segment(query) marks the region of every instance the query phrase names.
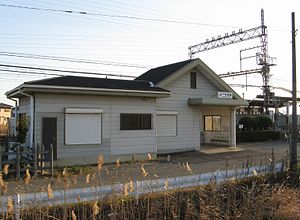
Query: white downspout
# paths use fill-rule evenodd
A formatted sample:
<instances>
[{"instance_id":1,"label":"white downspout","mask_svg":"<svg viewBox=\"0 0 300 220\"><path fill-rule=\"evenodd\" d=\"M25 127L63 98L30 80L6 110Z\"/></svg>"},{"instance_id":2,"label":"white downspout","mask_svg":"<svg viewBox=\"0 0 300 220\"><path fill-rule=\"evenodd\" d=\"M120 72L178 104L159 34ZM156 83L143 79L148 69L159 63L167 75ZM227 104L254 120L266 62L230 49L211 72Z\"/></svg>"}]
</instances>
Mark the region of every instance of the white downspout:
<instances>
[{"instance_id":1,"label":"white downspout","mask_svg":"<svg viewBox=\"0 0 300 220\"><path fill-rule=\"evenodd\" d=\"M33 147L33 134L34 130L33 132L34 118L34 98L33 96L23 92L22 93L20 89L19 88L19 93L30 98L29 109L30 107L29 111L30 119L29 136L29 146L32 147Z\"/></svg>"}]
</instances>

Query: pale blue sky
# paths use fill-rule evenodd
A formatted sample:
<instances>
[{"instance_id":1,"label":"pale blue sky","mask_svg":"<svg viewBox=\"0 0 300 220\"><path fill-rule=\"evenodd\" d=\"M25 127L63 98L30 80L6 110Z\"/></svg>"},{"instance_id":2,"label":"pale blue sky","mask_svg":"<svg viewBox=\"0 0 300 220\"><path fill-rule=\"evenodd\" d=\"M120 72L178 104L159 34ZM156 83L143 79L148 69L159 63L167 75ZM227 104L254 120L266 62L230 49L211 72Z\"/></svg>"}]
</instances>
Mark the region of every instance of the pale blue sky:
<instances>
[{"instance_id":1,"label":"pale blue sky","mask_svg":"<svg viewBox=\"0 0 300 220\"><path fill-rule=\"evenodd\" d=\"M116 0L50 0L2 0L0 4L47 9L81 11L99 14L95 15L74 14L40 10L33 10L0 6L0 52L8 52L95 60L99 62L106 61L147 66L144 68L132 68L110 65L75 63L4 56L0 54L0 64L5 64L31 66L90 71L138 76L150 68L188 59L188 46L202 42L209 38L224 34L241 28L245 29L260 26L260 9L265 8L265 23L268 27L269 39L269 55L277 58L277 66L271 69L271 85L291 89L291 11L296 12L296 25L300 24L300 7L296 0L288 1L257 0L249 1L227 0L207 1L192 0L188 1L176 0L128 1ZM219 74L239 70L239 53L240 49L258 45L259 39L200 53L195 56L200 58ZM38 79L43 76L18 74L0 71L0 102L12 103L5 99L4 93L25 81ZM204 25L172 23L113 17L117 15L151 19L182 21L200 23ZM246 98L254 98L257 94L262 93L260 89L235 88L240 94L244 93ZM261 75L255 74L248 77L248 84L262 85ZM245 77L236 77L225 80L229 83L245 83ZM256 68L255 60L243 63L244 68ZM285 93L281 95L289 95Z\"/></svg>"}]
</instances>

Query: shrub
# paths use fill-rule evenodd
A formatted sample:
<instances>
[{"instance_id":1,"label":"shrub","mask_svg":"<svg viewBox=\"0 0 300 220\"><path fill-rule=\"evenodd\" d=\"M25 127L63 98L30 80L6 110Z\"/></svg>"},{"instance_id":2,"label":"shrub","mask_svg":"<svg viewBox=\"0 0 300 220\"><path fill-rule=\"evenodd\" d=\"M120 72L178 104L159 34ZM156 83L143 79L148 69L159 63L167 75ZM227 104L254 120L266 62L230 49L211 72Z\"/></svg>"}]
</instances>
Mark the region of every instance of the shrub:
<instances>
[{"instance_id":1,"label":"shrub","mask_svg":"<svg viewBox=\"0 0 300 220\"><path fill-rule=\"evenodd\" d=\"M237 131L237 137L236 135L237 142L258 142L262 141L279 140L280 138L280 132L278 131Z\"/></svg>"},{"instance_id":2,"label":"shrub","mask_svg":"<svg viewBox=\"0 0 300 220\"><path fill-rule=\"evenodd\" d=\"M244 131L245 130L249 130L253 128L254 127L254 123L255 123L253 118L248 116L246 117L244 117L239 120L239 124L243 124Z\"/></svg>"},{"instance_id":3,"label":"shrub","mask_svg":"<svg viewBox=\"0 0 300 220\"><path fill-rule=\"evenodd\" d=\"M269 117L265 116L258 116L254 118L256 127L259 130L266 130L271 127L272 127L272 121Z\"/></svg>"},{"instance_id":4,"label":"shrub","mask_svg":"<svg viewBox=\"0 0 300 220\"><path fill-rule=\"evenodd\" d=\"M272 127L272 121L269 117L265 116L256 116L252 117L249 116L245 117L244 117L239 120L239 124L243 124L244 130L266 130L271 127Z\"/></svg>"}]
</instances>

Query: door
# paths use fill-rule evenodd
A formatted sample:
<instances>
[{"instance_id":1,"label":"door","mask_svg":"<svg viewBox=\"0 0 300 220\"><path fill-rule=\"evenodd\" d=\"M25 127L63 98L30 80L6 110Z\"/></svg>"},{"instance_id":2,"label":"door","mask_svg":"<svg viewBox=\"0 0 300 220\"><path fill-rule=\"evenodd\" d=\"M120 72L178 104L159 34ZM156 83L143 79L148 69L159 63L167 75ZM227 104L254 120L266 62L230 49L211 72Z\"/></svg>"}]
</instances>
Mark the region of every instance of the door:
<instances>
[{"instance_id":1,"label":"door","mask_svg":"<svg viewBox=\"0 0 300 220\"><path fill-rule=\"evenodd\" d=\"M46 150L50 150L50 146L52 143L53 149L53 159L56 160L57 160L57 118L43 118L42 121L42 144L44 145L45 149Z\"/></svg>"}]
</instances>

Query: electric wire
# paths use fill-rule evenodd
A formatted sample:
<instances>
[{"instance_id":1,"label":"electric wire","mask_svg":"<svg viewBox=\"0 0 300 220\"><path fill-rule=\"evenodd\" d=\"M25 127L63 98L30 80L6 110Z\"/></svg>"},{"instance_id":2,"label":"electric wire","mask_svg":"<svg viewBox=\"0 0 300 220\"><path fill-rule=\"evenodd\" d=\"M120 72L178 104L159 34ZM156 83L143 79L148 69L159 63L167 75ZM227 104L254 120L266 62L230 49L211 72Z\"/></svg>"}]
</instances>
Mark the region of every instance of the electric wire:
<instances>
[{"instance_id":1,"label":"electric wire","mask_svg":"<svg viewBox=\"0 0 300 220\"><path fill-rule=\"evenodd\" d=\"M20 53L12 52L0 51L0 55L2 56L6 56L19 57L33 59L42 59L51 60L68 62L79 63L98 64L102 65L117 66L135 68L143 68L143 69L147 68L151 68L151 66L134 64L124 63L117 62L103 61L90 60L86 59L73 58L54 56L41 55L26 53Z\"/></svg>"},{"instance_id":2,"label":"electric wire","mask_svg":"<svg viewBox=\"0 0 300 220\"><path fill-rule=\"evenodd\" d=\"M157 18L139 17L126 15L110 14L97 13L84 11L67 10L61 9L44 8L38 7L23 6L19 5L7 4L0 4L1 7L6 7L23 9L32 10L44 11L53 12L57 12L69 14L70 14L91 15L96 16L106 17L124 19L138 20L149 21L157 22L172 23L191 25L210 26L217 27L232 27L234 26L222 25L205 23L193 22L177 20L161 19Z\"/></svg>"},{"instance_id":3,"label":"electric wire","mask_svg":"<svg viewBox=\"0 0 300 220\"><path fill-rule=\"evenodd\" d=\"M27 64L16 62L9 62L1 60L0 61L0 65L1 63L4 64L14 65L23 66L34 65L34 67L45 68L54 69L58 69L62 68L61 66L45 65L35 64L37 63L32 64L26 63ZM97 71L103 72L114 73L129 74L136 75L140 75L140 72L130 71L120 71L114 70L108 69L110 70L104 69L98 69L97 67ZM79 71L90 72L94 71L90 68L89 68L76 67L76 70L75 67L68 67L68 70L73 71Z\"/></svg>"},{"instance_id":4,"label":"electric wire","mask_svg":"<svg viewBox=\"0 0 300 220\"><path fill-rule=\"evenodd\" d=\"M27 69L31 70L44 71L49 71L63 73L79 74L84 75L93 75L104 76L119 77L130 78L134 78L136 77L131 75L117 74L105 73L95 72L77 71L70 70L54 69L48 68L44 68L29 66L8 65L4 64L0 64L0 67L13 68ZM18 70L13 70L1 69L1 71L16 72L20 71ZM53 73L42 73L45 74L50 75ZM30 72L33 74L38 73L34 72ZM19 72L23 72L25 71L21 71ZM40 71L39 73L41 74Z\"/></svg>"}]
</instances>

